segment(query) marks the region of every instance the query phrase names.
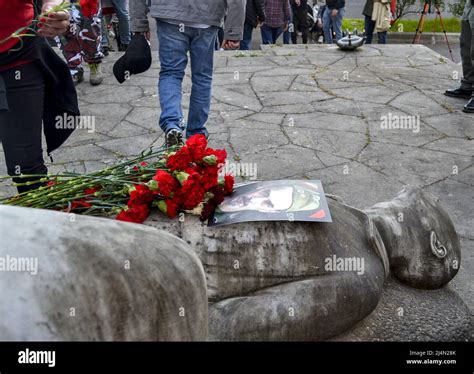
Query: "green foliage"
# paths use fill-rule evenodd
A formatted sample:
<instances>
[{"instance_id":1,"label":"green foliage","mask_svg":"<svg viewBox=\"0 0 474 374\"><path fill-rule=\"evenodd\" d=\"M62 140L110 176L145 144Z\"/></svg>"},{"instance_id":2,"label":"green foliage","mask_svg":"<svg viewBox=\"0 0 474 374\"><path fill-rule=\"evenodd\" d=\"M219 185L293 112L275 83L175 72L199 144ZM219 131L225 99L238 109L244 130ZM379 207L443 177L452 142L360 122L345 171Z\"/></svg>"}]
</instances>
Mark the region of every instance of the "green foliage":
<instances>
[{"instance_id":1,"label":"green foliage","mask_svg":"<svg viewBox=\"0 0 474 374\"><path fill-rule=\"evenodd\" d=\"M458 2L454 4L449 4L449 8L452 14L459 17L462 16L463 10L465 6L466 2L466 0L458 0Z\"/></svg>"},{"instance_id":2,"label":"green foliage","mask_svg":"<svg viewBox=\"0 0 474 374\"><path fill-rule=\"evenodd\" d=\"M392 27L390 31L393 32L415 32L418 24L418 19L401 19L396 22ZM360 31L364 30L364 19L343 19L343 30L347 30L351 31L355 29ZM447 32L459 33L461 28L461 22L459 18L450 17L452 18L443 18L443 22ZM441 26L438 18L436 22L434 17L429 18L427 17L424 28L424 32L442 32Z\"/></svg>"},{"instance_id":3,"label":"green foliage","mask_svg":"<svg viewBox=\"0 0 474 374\"><path fill-rule=\"evenodd\" d=\"M397 2L396 13L395 17L397 20L402 18L409 14L420 13L424 3L425 3L425 0L398 0ZM457 0L457 2L453 4L449 3L448 7L451 13L455 16L459 17L462 15L466 0ZM446 0L431 0L431 10L434 11L434 7L438 6L440 9L442 11L446 9Z\"/></svg>"}]
</instances>

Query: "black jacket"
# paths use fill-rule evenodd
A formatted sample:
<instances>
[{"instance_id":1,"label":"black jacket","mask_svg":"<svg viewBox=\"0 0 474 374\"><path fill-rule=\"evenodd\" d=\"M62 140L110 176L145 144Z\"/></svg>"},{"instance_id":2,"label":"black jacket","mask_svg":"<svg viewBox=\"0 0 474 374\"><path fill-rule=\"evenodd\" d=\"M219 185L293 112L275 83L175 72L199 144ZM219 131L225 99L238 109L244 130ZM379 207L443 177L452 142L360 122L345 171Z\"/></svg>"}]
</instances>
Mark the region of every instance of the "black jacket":
<instances>
[{"instance_id":1,"label":"black jacket","mask_svg":"<svg viewBox=\"0 0 474 374\"><path fill-rule=\"evenodd\" d=\"M265 21L265 0L247 0L246 9L246 15L245 22L255 28L259 20L261 22ZM257 19L258 16L258 21Z\"/></svg>"},{"instance_id":2,"label":"black jacket","mask_svg":"<svg viewBox=\"0 0 474 374\"><path fill-rule=\"evenodd\" d=\"M296 0L290 0L290 4L293 10L293 11L298 8L304 8L306 9L308 5L307 2L307 0L300 0L300 5L298 6L295 1Z\"/></svg>"},{"instance_id":3,"label":"black jacket","mask_svg":"<svg viewBox=\"0 0 474 374\"><path fill-rule=\"evenodd\" d=\"M345 7L345 0L326 0L326 4L328 9L340 9L344 7Z\"/></svg>"},{"instance_id":4,"label":"black jacket","mask_svg":"<svg viewBox=\"0 0 474 374\"><path fill-rule=\"evenodd\" d=\"M15 52L9 51L0 54L0 66L10 64L19 60L29 61L38 65L43 72L45 79L45 92L43 112L43 129L46 140L48 154L58 148L67 139L74 129L62 129L56 127L56 117L65 115L80 116L76 91L68 68L66 64L55 52L43 37L25 37L21 48ZM6 111L9 109L6 97L6 90L4 82L0 75L0 111Z\"/></svg>"}]
</instances>

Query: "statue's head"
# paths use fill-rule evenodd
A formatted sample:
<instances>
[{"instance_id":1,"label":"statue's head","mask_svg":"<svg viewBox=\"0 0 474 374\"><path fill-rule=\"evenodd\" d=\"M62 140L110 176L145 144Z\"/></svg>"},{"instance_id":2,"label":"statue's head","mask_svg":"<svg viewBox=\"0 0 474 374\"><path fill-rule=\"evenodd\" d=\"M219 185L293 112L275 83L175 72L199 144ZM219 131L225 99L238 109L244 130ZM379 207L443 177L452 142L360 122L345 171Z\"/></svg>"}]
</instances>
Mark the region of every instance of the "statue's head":
<instances>
[{"instance_id":1,"label":"statue's head","mask_svg":"<svg viewBox=\"0 0 474 374\"><path fill-rule=\"evenodd\" d=\"M444 286L456 275L460 265L460 246L459 239L449 215L441 206L438 199L416 187L406 186L396 196L393 200L377 204L366 211L375 223L383 239L389 257L391 273L402 282L413 287L427 289L435 289Z\"/></svg>"}]
</instances>

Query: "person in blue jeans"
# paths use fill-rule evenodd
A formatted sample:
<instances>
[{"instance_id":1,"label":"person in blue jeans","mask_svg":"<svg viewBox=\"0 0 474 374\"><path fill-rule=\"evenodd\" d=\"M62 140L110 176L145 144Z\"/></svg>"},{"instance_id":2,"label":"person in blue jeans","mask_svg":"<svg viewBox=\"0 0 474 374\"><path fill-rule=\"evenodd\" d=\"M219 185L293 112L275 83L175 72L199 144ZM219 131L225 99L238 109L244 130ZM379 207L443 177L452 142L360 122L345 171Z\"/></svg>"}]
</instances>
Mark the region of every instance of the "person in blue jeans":
<instances>
[{"instance_id":1,"label":"person in blue jeans","mask_svg":"<svg viewBox=\"0 0 474 374\"><path fill-rule=\"evenodd\" d=\"M119 51L125 51L130 43L131 37L130 19L129 10L129 0L101 0L102 8L107 7L113 7L118 20L119 34L119 38L120 42L118 46ZM104 22L102 22L102 35L101 44L103 48L109 46L108 34Z\"/></svg>"},{"instance_id":2,"label":"person in blue jeans","mask_svg":"<svg viewBox=\"0 0 474 374\"><path fill-rule=\"evenodd\" d=\"M325 43L329 44L333 44L333 37L332 33L334 29L336 36L336 40L342 39L342 23L345 11L345 0L326 0L326 6L325 11L323 17L323 28Z\"/></svg>"},{"instance_id":3,"label":"person in blue jeans","mask_svg":"<svg viewBox=\"0 0 474 374\"><path fill-rule=\"evenodd\" d=\"M288 27L290 20L290 7L289 0L266 0L266 4L265 11L266 18L265 22L261 26L261 35L263 44L275 44L278 38Z\"/></svg>"},{"instance_id":4,"label":"person in blue jeans","mask_svg":"<svg viewBox=\"0 0 474 374\"><path fill-rule=\"evenodd\" d=\"M223 49L238 49L243 33L243 26L245 15L245 0L184 0L177 2L165 2L161 0L131 0L130 5L133 32L146 34L150 32L147 16L148 11L156 19L159 44L160 71L159 84L159 95L161 110L159 122L160 126L165 133L166 146L171 147L182 143L184 132L187 137L197 134L209 135L205 126L210 110L213 69L213 59L216 40L218 31L222 24L225 16ZM188 61L188 53L191 65L192 87L187 121L185 121L182 109L182 83Z\"/></svg>"},{"instance_id":5,"label":"person in blue jeans","mask_svg":"<svg viewBox=\"0 0 474 374\"><path fill-rule=\"evenodd\" d=\"M261 23L265 21L265 0L247 0L246 9L246 14L243 33L243 38L240 44L240 50L250 50L252 38L253 30Z\"/></svg>"},{"instance_id":6,"label":"person in blue jeans","mask_svg":"<svg viewBox=\"0 0 474 374\"><path fill-rule=\"evenodd\" d=\"M290 3L290 15L289 20L286 27L283 31L283 44L290 44L291 39L291 35L294 30L293 15L293 10Z\"/></svg>"}]
</instances>

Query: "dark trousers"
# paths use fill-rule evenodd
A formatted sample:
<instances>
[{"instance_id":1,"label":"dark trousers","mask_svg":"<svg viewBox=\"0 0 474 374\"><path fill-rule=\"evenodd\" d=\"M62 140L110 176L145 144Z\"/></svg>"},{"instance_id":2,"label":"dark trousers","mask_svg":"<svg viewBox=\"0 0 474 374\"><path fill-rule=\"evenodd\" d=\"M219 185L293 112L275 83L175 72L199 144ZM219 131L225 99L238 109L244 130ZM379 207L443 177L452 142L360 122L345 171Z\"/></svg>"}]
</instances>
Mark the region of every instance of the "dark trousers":
<instances>
[{"instance_id":1,"label":"dark trousers","mask_svg":"<svg viewBox=\"0 0 474 374\"><path fill-rule=\"evenodd\" d=\"M47 169L43 161L42 140L42 126L44 91L44 80L42 71L33 63L28 63L0 73L5 83L9 110L0 114L0 139L4 151L8 174L12 176L23 174L47 174ZM18 193L37 188L38 184L27 186L18 186ZM31 180L35 180L39 178L13 178L14 182L23 183Z\"/></svg>"},{"instance_id":2,"label":"dark trousers","mask_svg":"<svg viewBox=\"0 0 474 374\"><path fill-rule=\"evenodd\" d=\"M366 44L371 44L372 42L374 32L375 28L375 21L372 20L371 17L365 16L365 20ZM386 44L387 31L383 32L379 32L377 33L378 39L378 44Z\"/></svg>"},{"instance_id":3,"label":"dark trousers","mask_svg":"<svg viewBox=\"0 0 474 374\"><path fill-rule=\"evenodd\" d=\"M291 34L292 42L293 44L297 44L297 35L298 31L302 31L302 40L303 44L308 44L308 24L307 20L308 16L308 12L306 8L301 7L293 11L293 30Z\"/></svg>"},{"instance_id":4,"label":"dark trousers","mask_svg":"<svg viewBox=\"0 0 474 374\"><path fill-rule=\"evenodd\" d=\"M462 23L460 42L461 55L463 72L463 78L461 84L462 89L470 90L474 89L474 25L471 25L468 20L463 20Z\"/></svg>"},{"instance_id":5,"label":"dark trousers","mask_svg":"<svg viewBox=\"0 0 474 374\"><path fill-rule=\"evenodd\" d=\"M254 28L252 25L245 21L244 25L243 38L241 41L240 46L240 50L250 50L251 46L252 36Z\"/></svg>"},{"instance_id":6,"label":"dark trousers","mask_svg":"<svg viewBox=\"0 0 474 374\"><path fill-rule=\"evenodd\" d=\"M276 42L278 38L283 32L283 27L272 27L268 26L264 23L261 27L261 31L262 43L265 44L276 44Z\"/></svg>"}]
</instances>

